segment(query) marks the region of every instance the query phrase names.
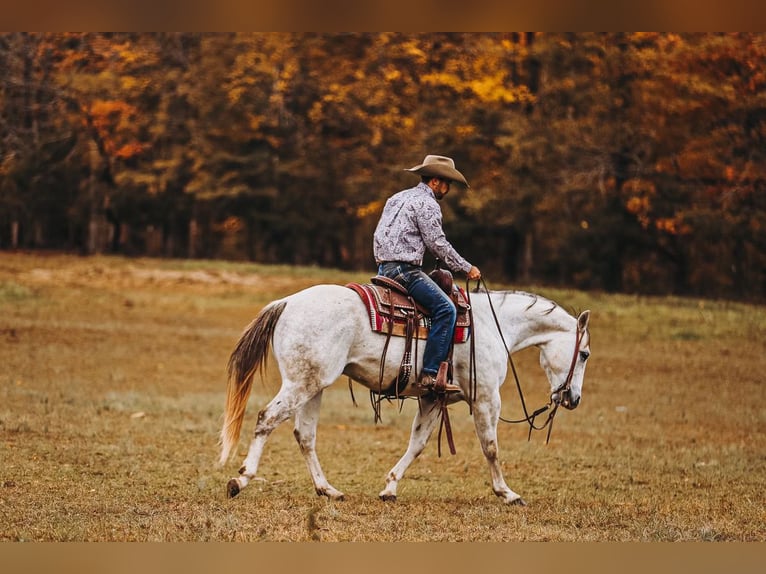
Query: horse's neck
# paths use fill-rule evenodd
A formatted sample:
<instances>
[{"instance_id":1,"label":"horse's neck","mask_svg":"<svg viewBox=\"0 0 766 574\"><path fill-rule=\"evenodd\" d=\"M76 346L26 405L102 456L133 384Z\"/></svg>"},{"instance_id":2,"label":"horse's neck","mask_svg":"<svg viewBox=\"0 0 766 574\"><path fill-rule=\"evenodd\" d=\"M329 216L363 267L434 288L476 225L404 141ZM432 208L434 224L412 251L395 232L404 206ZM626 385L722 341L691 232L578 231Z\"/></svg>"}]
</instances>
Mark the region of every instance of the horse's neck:
<instances>
[{"instance_id":1,"label":"horse's neck","mask_svg":"<svg viewBox=\"0 0 766 574\"><path fill-rule=\"evenodd\" d=\"M505 342L511 351L517 351L532 346L541 345L550 340L555 335L572 329L574 318L560 307L550 300L523 293L507 292L490 292L491 308L486 293L473 294L472 299L476 301L484 301L479 305L487 319L494 324L494 320L491 316L493 309L501 328Z\"/></svg>"}]
</instances>

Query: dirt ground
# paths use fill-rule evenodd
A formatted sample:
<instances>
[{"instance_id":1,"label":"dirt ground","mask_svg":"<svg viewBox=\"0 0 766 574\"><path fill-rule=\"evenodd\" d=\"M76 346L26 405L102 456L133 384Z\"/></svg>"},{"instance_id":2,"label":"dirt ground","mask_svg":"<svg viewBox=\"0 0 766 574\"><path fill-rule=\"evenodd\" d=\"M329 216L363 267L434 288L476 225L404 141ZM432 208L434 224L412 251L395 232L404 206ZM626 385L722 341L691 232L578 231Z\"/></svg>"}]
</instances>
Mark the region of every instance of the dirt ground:
<instances>
[{"instance_id":1,"label":"dirt ground","mask_svg":"<svg viewBox=\"0 0 766 574\"><path fill-rule=\"evenodd\" d=\"M328 478L348 495L343 503L316 498L288 422L275 432L267 447L257 481L233 501L225 498L224 484L236 471L247 446L244 439L233 462L222 469L215 465L224 396L226 360L242 330L267 301L314 284L366 280L368 274L205 261L199 262L0 252L0 540L11 541L651 541L766 541L763 492L766 469L764 373L766 369L766 311L762 307L710 301L606 295L549 289L544 293L568 307L592 309L592 353L581 408L558 417L550 445L538 434L528 441L525 428L500 427L501 458L509 485L528 501L528 508L507 508L494 495L466 406L453 407L457 454L438 457L434 440L401 483L398 502L387 505L376 499L386 473L404 451L411 419L410 406L385 408L383 423L374 424L365 393L357 386L353 406L346 381L340 381L325 396L317 446ZM544 403L543 377L534 350L519 355L516 362L531 401ZM251 396L244 435L250 434L258 411L277 389L272 372ZM518 400L511 385L505 385L503 415L518 415Z\"/></svg>"}]
</instances>

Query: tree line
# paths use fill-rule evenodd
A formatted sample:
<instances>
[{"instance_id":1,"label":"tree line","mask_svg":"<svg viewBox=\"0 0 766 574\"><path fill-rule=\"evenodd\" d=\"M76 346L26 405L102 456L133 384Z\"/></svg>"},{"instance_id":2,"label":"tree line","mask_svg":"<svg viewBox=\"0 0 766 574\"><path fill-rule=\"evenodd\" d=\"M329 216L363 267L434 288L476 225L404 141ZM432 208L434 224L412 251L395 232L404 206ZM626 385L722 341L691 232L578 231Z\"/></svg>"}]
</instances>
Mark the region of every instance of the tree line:
<instances>
[{"instance_id":1,"label":"tree line","mask_svg":"<svg viewBox=\"0 0 766 574\"><path fill-rule=\"evenodd\" d=\"M419 163L428 152L451 156L472 185L468 192L454 192L443 201L446 234L459 251L496 281L555 284L614 292L665 293L762 301L766 292L766 35L759 33L346 33L11 33L0 35L0 245L0 249L65 249L91 253L237 259L372 271L371 235L387 196L416 182L403 169Z\"/></svg>"}]
</instances>

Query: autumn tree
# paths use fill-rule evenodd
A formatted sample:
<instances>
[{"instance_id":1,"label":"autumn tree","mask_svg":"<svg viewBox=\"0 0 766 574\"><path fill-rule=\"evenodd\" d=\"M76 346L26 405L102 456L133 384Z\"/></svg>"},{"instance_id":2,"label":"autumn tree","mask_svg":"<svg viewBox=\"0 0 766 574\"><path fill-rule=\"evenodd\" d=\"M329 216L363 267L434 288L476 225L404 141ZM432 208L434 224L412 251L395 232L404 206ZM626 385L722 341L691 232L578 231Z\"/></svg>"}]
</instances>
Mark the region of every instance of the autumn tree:
<instances>
[{"instance_id":1,"label":"autumn tree","mask_svg":"<svg viewBox=\"0 0 766 574\"><path fill-rule=\"evenodd\" d=\"M77 201L76 189L80 176L77 167L76 154L78 128L66 114L66 102L55 81L57 52L57 47L47 36L24 33L0 35L0 65L4 71L0 86L0 246L21 247L45 247L58 242L73 246L77 244L76 231L66 218Z\"/></svg>"},{"instance_id":2,"label":"autumn tree","mask_svg":"<svg viewBox=\"0 0 766 574\"><path fill-rule=\"evenodd\" d=\"M508 33L276 33L57 33L0 35L0 237L0 247L65 247L92 253L106 250L169 256L247 258L260 261L372 269L371 234L386 198L414 181L403 169L431 152L452 156L473 185L469 193L451 193L442 204L449 238L490 277L523 283L542 282L614 291L667 292L762 298L766 284L766 207L764 203L764 39L760 33Z\"/></svg>"}]
</instances>

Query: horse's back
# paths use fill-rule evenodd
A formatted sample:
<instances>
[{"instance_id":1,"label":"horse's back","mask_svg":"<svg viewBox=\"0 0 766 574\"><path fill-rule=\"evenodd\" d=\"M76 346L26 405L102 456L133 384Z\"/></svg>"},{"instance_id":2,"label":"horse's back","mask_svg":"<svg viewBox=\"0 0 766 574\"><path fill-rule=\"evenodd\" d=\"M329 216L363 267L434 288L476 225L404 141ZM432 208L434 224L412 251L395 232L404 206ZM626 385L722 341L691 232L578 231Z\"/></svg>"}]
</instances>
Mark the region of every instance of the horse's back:
<instances>
[{"instance_id":1,"label":"horse's back","mask_svg":"<svg viewBox=\"0 0 766 574\"><path fill-rule=\"evenodd\" d=\"M343 286L330 284L320 284L305 289L289 296L285 299L287 303L283 316L284 320L304 332L310 332L315 336L322 334L335 334L353 327L353 331L366 320L366 314L363 303L357 294L349 288Z\"/></svg>"},{"instance_id":2,"label":"horse's back","mask_svg":"<svg viewBox=\"0 0 766 574\"><path fill-rule=\"evenodd\" d=\"M316 309L320 312L331 311L341 306L358 307L355 303L362 303L358 295L347 287L335 284L318 284L299 291L291 295L286 298L289 304L294 305L307 306Z\"/></svg>"},{"instance_id":3,"label":"horse's back","mask_svg":"<svg viewBox=\"0 0 766 574\"><path fill-rule=\"evenodd\" d=\"M342 286L322 284L310 287L282 299L286 304L274 332L273 348L283 374L293 379L314 378L330 383L339 376L352 356L356 355L355 349L361 339L368 337L369 326L364 305L358 295L350 289ZM310 377L304 377L307 372L313 373Z\"/></svg>"}]
</instances>

